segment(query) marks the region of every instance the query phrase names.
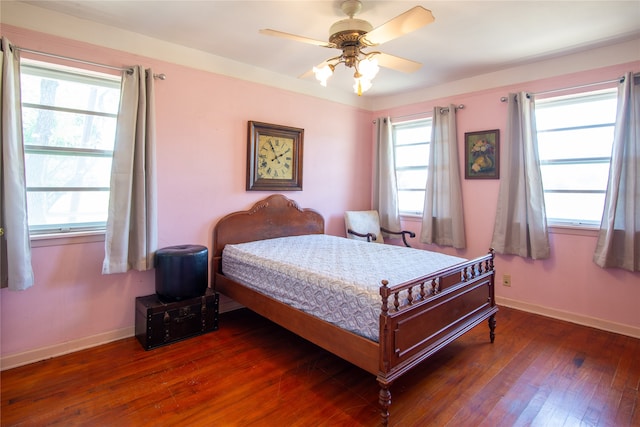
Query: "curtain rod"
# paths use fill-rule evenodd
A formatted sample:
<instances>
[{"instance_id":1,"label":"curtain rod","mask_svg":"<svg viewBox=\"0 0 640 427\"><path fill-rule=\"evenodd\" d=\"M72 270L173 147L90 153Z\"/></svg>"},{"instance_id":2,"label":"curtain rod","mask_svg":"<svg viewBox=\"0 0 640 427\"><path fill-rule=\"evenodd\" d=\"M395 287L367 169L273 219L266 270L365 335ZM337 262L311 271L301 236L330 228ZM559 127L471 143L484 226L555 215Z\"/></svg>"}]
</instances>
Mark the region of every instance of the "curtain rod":
<instances>
[{"instance_id":1,"label":"curtain rod","mask_svg":"<svg viewBox=\"0 0 640 427\"><path fill-rule=\"evenodd\" d=\"M69 57L35 50L31 49L24 48L13 45L12 47L16 50L21 51L27 53L61 59L73 62L82 63L88 65L104 68L120 71L126 71L130 73L132 71L131 67L119 67L83 60ZM163 73L158 74L154 73L152 77L162 80L166 80L166 75Z\"/></svg>"},{"instance_id":2,"label":"curtain rod","mask_svg":"<svg viewBox=\"0 0 640 427\"><path fill-rule=\"evenodd\" d=\"M404 115L400 116L392 117L392 121L393 120L412 117L431 113L431 111L427 111L429 112L421 112ZM439 110L441 114L449 111L449 107L444 107ZM464 104L460 104L455 107L455 111L456 110L464 109Z\"/></svg>"},{"instance_id":3,"label":"curtain rod","mask_svg":"<svg viewBox=\"0 0 640 427\"><path fill-rule=\"evenodd\" d=\"M564 88L554 89L546 91L531 93L535 96L554 93L573 90L578 89L607 84L616 83L621 83L625 80L625 76L621 76L620 78L603 81L568 87ZM501 102L507 102L509 97L502 97L500 99ZM640 73L636 73L633 77L640 75Z\"/></svg>"}]
</instances>

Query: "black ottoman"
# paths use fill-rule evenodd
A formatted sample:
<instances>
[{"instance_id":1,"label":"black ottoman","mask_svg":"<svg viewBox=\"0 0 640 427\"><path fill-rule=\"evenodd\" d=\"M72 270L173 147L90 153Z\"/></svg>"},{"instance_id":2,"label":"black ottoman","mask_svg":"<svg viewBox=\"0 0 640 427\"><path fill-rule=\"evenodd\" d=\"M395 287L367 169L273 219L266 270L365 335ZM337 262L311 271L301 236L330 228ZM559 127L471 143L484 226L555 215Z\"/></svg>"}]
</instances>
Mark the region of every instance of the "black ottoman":
<instances>
[{"instance_id":1,"label":"black ottoman","mask_svg":"<svg viewBox=\"0 0 640 427\"><path fill-rule=\"evenodd\" d=\"M208 250L205 246L197 245L179 245L159 249L155 256L156 294L162 299L168 301L178 301L204 295L208 285Z\"/></svg>"}]
</instances>

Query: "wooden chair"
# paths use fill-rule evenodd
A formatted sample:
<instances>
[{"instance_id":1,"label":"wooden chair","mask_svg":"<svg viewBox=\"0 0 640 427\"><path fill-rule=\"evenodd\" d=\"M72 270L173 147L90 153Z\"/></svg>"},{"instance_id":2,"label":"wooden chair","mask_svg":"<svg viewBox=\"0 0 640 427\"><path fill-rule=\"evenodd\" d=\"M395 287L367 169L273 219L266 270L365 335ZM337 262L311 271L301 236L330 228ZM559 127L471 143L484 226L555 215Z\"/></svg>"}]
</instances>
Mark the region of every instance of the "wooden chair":
<instances>
[{"instance_id":1,"label":"wooden chair","mask_svg":"<svg viewBox=\"0 0 640 427\"><path fill-rule=\"evenodd\" d=\"M411 247L407 242L406 238L407 234L411 238L415 238L415 233L407 230L399 231L395 231L389 230L380 226L379 213L375 210L367 211L345 211L345 224L348 238L360 240L365 240L369 242L384 243L382 232L393 235L401 235L405 246Z\"/></svg>"}]
</instances>

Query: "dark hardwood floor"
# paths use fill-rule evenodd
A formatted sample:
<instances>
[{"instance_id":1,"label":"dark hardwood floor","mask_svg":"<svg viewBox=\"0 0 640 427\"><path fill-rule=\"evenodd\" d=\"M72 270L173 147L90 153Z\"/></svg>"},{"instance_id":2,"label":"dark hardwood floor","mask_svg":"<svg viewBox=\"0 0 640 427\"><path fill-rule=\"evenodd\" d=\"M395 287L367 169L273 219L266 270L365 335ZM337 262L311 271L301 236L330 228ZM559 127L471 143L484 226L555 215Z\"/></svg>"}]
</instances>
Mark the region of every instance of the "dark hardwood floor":
<instances>
[{"instance_id":1,"label":"dark hardwood floor","mask_svg":"<svg viewBox=\"0 0 640 427\"><path fill-rule=\"evenodd\" d=\"M220 330L147 352L132 338L2 372L1 377L1 426L8 426L290 426L375 426L379 424L378 387L374 377L246 310L221 314ZM501 307L497 317L496 342L490 343L487 323L481 324L392 385L391 426L640 426L640 340Z\"/></svg>"}]
</instances>

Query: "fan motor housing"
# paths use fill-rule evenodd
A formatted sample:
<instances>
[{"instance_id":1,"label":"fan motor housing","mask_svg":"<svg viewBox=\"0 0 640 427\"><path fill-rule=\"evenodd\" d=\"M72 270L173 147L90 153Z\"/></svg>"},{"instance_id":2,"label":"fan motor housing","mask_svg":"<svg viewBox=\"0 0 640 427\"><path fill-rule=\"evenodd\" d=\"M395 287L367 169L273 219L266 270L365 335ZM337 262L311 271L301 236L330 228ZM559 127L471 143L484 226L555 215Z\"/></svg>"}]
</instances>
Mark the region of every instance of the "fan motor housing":
<instances>
[{"instance_id":1,"label":"fan motor housing","mask_svg":"<svg viewBox=\"0 0 640 427\"><path fill-rule=\"evenodd\" d=\"M373 26L368 22L361 19L350 18L348 19L340 20L332 25L330 29L330 36L329 41L334 44L339 48L343 48L346 45L357 45L361 36L372 30Z\"/></svg>"}]
</instances>

